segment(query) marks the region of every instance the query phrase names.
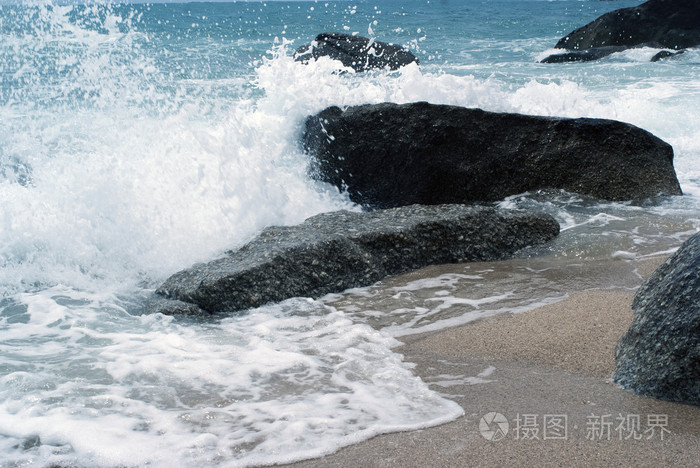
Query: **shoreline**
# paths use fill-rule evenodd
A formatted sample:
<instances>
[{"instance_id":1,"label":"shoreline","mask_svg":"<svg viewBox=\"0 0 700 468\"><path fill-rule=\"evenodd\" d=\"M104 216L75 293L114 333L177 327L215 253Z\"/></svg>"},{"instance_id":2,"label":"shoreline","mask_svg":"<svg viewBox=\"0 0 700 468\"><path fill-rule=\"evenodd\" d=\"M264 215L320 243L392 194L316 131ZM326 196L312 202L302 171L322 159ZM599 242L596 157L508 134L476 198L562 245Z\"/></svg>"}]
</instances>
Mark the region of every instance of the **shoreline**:
<instances>
[{"instance_id":1,"label":"shoreline","mask_svg":"<svg viewBox=\"0 0 700 468\"><path fill-rule=\"evenodd\" d=\"M402 345L396 348L406 362L415 364L414 372L435 390L462 406L466 414L453 422L422 430L385 434L341 449L330 455L289 465L300 468L321 467L492 466L536 463L540 466L597 466L615 464L622 466L700 466L700 407L667 402L638 396L624 390L610 380L614 369L614 349L618 339L628 328L633 316L630 304L635 293L619 290L592 289L572 292L562 301L517 314L500 314L439 331L401 337ZM666 257L653 257L636 262L641 281L652 273ZM504 420L508 426L506 434L491 430L505 427Z\"/></svg>"}]
</instances>

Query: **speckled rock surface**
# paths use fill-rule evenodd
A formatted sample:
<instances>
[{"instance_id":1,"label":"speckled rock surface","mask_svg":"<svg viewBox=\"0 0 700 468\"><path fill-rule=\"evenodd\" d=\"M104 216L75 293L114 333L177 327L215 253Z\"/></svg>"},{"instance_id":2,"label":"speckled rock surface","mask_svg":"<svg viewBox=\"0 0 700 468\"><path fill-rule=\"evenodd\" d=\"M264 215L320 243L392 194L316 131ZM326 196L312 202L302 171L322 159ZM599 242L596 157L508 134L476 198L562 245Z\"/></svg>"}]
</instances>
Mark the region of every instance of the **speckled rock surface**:
<instances>
[{"instance_id":1,"label":"speckled rock surface","mask_svg":"<svg viewBox=\"0 0 700 468\"><path fill-rule=\"evenodd\" d=\"M620 340L616 349L616 366L615 381L634 393L665 400L700 405L700 234L695 234L677 252L656 270L637 292L632 305L635 311L634 319L628 331Z\"/></svg>"},{"instance_id":2,"label":"speckled rock surface","mask_svg":"<svg viewBox=\"0 0 700 468\"><path fill-rule=\"evenodd\" d=\"M317 215L296 226L267 228L254 240L240 249L212 262L196 265L169 278L156 292L161 296L196 305L207 312L232 312L294 297L316 297L354 287L367 286L387 276L403 273L432 264L503 259L528 246L545 244L559 233L559 224L548 215L499 210L490 207L457 205L423 206L418 205L363 213L342 211Z\"/></svg>"}]
</instances>

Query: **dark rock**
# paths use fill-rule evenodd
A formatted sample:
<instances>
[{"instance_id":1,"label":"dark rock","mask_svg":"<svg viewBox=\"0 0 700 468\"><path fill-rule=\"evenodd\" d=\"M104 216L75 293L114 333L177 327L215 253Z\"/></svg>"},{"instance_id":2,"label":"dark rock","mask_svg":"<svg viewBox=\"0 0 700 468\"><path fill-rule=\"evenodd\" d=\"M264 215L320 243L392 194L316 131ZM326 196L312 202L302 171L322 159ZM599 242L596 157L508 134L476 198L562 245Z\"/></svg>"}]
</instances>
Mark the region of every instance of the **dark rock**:
<instances>
[{"instance_id":1,"label":"dark rock","mask_svg":"<svg viewBox=\"0 0 700 468\"><path fill-rule=\"evenodd\" d=\"M660 45L655 43L645 43L637 46L630 47L624 46L609 46L597 47L581 50L572 50L561 53L553 54L540 61L540 63L556 63L579 62L592 61L600 59L615 53L631 49L647 47L659 49ZM675 52L663 50L654 55L649 61L656 62L663 59L683 54L686 50L684 49Z\"/></svg>"},{"instance_id":2,"label":"dark rock","mask_svg":"<svg viewBox=\"0 0 700 468\"><path fill-rule=\"evenodd\" d=\"M424 103L401 104L385 104L350 107L344 111L333 106L307 119L302 143L312 158L312 176L348 191L351 200L366 206L382 208L414 204L468 203L478 201L497 201L509 196L539 189L560 189L610 200L631 200L648 198L659 194L680 195L681 191L673 166L673 151L671 146L642 129L617 121L581 118L569 119L486 112L482 110Z\"/></svg>"},{"instance_id":3,"label":"dark rock","mask_svg":"<svg viewBox=\"0 0 700 468\"><path fill-rule=\"evenodd\" d=\"M592 61L600 59L615 53L631 49L647 47L652 48L660 48L661 46L656 43L643 43L632 47L624 46L608 46L596 47L580 50L570 50L566 52L551 55L540 61L540 63L556 63L579 62ZM683 54L686 50L684 49L674 52L663 50L659 52L651 58L650 62L656 62L663 59Z\"/></svg>"},{"instance_id":4,"label":"dark rock","mask_svg":"<svg viewBox=\"0 0 700 468\"><path fill-rule=\"evenodd\" d=\"M205 312L195 304L157 296L150 299L144 304L143 309L149 313L161 313L165 315L194 315L198 316L204 314Z\"/></svg>"},{"instance_id":5,"label":"dark rock","mask_svg":"<svg viewBox=\"0 0 700 468\"><path fill-rule=\"evenodd\" d=\"M573 31L560 40L555 47L572 50L583 50L595 47L616 46L630 47L645 43L658 43L661 48L682 49L700 44L700 3L696 0L650 0L636 7L624 8L607 13L590 23Z\"/></svg>"},{"instance_id":6,"label":"dark rock","mask_svg":"<svg viewBox=\"0 0 700 468\"><path fill-rule=\"evenodd\" d=\"M254 307L295 297L316 297L354 287L367 286L389 275L399 274L433 264L504 259L527 246L543 244L556 236L559 230L557 222L548 215L497 210L492 208L460 205L415 206L361 213L342 211L317 215L296 226L267 228L254 240L240 249L212 262L197 265L173 275L156 292L161 295L194 304L209 312L232 311Z\"/></svg>"},{"instance_id":7,"label":"dark rock","mask_svg":"<svg viewBox=\"0 0 700 468\"><path fill-rule=\"evenodd\" d=\"M668 50L662 50L653 56L650 61L655 62L669 58L671 58L682 54L686 51L685 50L681 50L676 52L666 51Z\"/></svg>"},{"instance_id":8,"label":"dark rock","mask_svg":"<svg viewBox=\"0 0 700 468\"><path fill-rule=\"evenodd\" d=\"M557 63L578 62L593 61L605 57L614 53L623 51L629 48L625 46L607 46L605 47L598 47L581 50L568 51L563 53L555 54L551 55L540 61L540 63Z\"/></svg>"},{"instance_id":9,"label":"dark rock","mask_svg":"<svg viewBox=\"0 0 700 468\"><path fill-rule=\"evenodd\" d=\"M358 72L362 72L374 69L385 69L396 70L413 62L418 63L418 59L408 50L404 47L359 36L355 36L339 33L321 33L311 44L300 47L296 52L295 61L305 62L325 56L339 61L346 67L350 67Z\"/></svg>"},{"instance_id":10,"label":"dark rock","mask_svg":"<svg viewBox=\"0 0 700 468\"><path fill-rule=\"evenodd\" d=\"M635 311L634 319L628 331L617 344L615 381L627 389L641 395L672 401L700 405L700 233L692 237L648 279L636 293L632 306Z\"/></svg>"}]
</instances>

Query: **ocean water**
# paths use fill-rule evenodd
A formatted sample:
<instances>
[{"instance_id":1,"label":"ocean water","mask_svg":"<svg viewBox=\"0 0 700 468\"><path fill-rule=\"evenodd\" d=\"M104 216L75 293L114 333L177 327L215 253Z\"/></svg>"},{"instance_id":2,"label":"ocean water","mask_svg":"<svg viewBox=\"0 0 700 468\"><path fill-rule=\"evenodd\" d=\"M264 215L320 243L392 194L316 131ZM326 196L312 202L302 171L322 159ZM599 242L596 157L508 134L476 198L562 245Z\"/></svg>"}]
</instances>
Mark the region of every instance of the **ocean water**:
<instances>
[{"instance_id":1,"label":"ocean water","mask_svg":"<svg viewBox=\"0 0 700 468\"><path fill-rule=\"evenodd\" d=\"M593 63L538 65L560 36L610 10L641 3L627 0L426 0L132 4L32 2L0 2L0 418L0 467L245 466L292 461L322 455L380 433L426 427L458 418L464 410L414 375L400 353L400 336L466 323L482 315L524 310L563 298L573 285L633 289L637 276L635 260L671 252L700 228L700 52L692 50L672 61L648 63L656 49L635 49ZM313 300L297 298L226 318L202 320L148 314L142 303L169 274L245 243L267 225L298 223L310 215L337 209L357 209L343 193L307 178L308 160L297 143L304 117L331 105L420 101L542 115L613 118L641 126L674 145L676 170L685 195L632 203L607 203L561 192L536 192L510 197L497 205L548 212L560 221L563 233L541 256L502 263L433 268L419 275ZM395 72L336 73L339 65L325 58L307 66L293 62L292 52L322 31L342 31L407 45L422 62Z\"/></svg>"}]
</instances>

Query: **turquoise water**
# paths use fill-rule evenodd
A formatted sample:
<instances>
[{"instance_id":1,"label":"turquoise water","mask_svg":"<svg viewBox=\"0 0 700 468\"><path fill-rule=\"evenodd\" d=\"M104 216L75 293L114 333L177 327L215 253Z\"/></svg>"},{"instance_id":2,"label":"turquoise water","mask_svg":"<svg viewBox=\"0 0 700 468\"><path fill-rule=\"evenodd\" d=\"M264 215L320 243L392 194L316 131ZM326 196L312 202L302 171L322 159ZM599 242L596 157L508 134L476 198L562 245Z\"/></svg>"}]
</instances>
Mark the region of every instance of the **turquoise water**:
<instances>
[{"instance_id":1,"label":"turquoise water","mask_svg":"<svg viewBox=\"0 0 700 468\"><path fill-rule=\"evenodd\" d=\"M657 50L642 49L616 54L594 63L554 65L537 64L562 35L611 9L639 4L633 1L564 0L464 1L247 2L233 3L67 5L38 1L0 5L0 274L0 466L244 466L320 456L379 433L425 427L459 417L463 410L413 375L410 363L403 362L396 337L468 322L475 314L515 311L560 298L565 287L544 272L552 265L513 266L511 273L466 270L382 289L381 285L315 301L299 298L227 319L205 322L143 313L142 303L169 274L243 244L267 225L297 223L314 214L342 208L356 209L343 193L307 178L307 158L297 145L303 118L330 105L425 101L531 114L614 118L645 128L673 145L677 172L685 195L640 203L604 203L564 193L528 193L502 200L500 207L542 210L556 216L564 229L547 257L561 269L595 260L617 264L673 250L700 227L700 81L700 54L696 50L664 63L648 63ZM329 29L368 36L409 46L422 62L396 72L336 73L339 65L325 59L304 67L291 59L294 50ZM628 287L628 280L599 277L583 267L574 280L591 286ZM452 294L466 280L481 286L469 298Z\"/></svg>"}]
</instances>

